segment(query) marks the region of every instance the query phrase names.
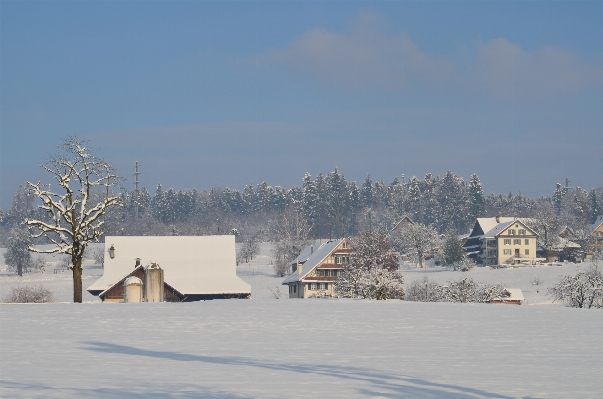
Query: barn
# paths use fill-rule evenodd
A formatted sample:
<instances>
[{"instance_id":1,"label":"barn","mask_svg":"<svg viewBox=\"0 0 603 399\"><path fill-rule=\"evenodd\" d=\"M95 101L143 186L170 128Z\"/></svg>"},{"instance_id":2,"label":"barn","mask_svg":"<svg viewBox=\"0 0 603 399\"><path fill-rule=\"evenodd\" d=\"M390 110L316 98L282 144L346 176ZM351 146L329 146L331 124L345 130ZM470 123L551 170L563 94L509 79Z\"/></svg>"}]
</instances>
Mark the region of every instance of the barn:
<instances>
[{"instance_id":1,"label":"barn","mask_svg":"<svg viewBox=\"0 0 603 399\"><path fill-rule=\"evenodd\" d=\"M251 294L251 286L236 276L236 260L235 237L231 235L216 236L105 236L104 261L104 275L86 289L93 295L98 296L105 302L124 302L125 284L128 277L136 277L142 281L145 281L145 273L151 265L160 267L163 272L163 300L170 302L184 302L216 299L239 298L249 298Z\"/></svg>"}]
</instances>

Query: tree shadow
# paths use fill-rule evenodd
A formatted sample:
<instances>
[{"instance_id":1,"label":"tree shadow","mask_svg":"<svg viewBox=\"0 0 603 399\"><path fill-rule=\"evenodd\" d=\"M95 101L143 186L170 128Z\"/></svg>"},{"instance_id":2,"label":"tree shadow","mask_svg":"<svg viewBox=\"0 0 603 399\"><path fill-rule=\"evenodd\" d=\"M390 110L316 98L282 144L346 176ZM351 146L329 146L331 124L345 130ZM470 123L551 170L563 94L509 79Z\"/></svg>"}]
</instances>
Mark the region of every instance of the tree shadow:
<instances>
[{"instance_id":1,"label":"tree shadow","mask_svg":"<svg viewBox=\"0 0 603 399\"><path fill-rule=\"evenodd\" d=\"M195 398L214 399L251 399L252 397L229 392L216 391L196 386L169 385L163 384L154 386L150 386L146 382L144 385L136 386L129 385L125 387L107 388L80 388L51 386L46 384L22 383L0 380L0 386L2 393L2 397L33 397L56 398L74 397L79 398L110 398L121 399L125 398L144 399L176 398L181 399Z\"/></svg>"},{"instance_id":2,"label":"tree shadow","mask_svg":"<svg viewBox=\"0 0 603 399\"><path fill-rule=\"evenodd\" d=\"M302 374L325 376L341 380L361 381L368 385L359 391L362 395L398 398L450 398L454 399L475 398L491 398L508 399L512 397L478 389L463 387L458 385L437 383L409 376L404 376L366 368L333 365L301 364L289 364L254 360L249 358L228 356L224 357L194 355L175 352L148 350L129 346L100 342L84 342L87 346L82 349L97 352L149 357L185 362L192 362L261 368L276 371L283 371Z\"/></svg>"}]
</instances>

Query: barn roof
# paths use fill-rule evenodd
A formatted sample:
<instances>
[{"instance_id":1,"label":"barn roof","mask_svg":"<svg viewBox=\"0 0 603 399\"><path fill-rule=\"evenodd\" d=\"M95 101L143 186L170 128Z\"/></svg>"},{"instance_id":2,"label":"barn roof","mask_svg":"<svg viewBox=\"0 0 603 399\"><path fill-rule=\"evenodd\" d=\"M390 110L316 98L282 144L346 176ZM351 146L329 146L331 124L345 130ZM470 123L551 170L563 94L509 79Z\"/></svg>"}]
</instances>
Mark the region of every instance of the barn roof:
<instances>
[{"instance_id":1,"label":"barn roof","mask_svg":"<svg viewBox=\"0 0 603 399\"><path fill-rule=\"evenodd\" d=\"M132 236L105 236L105 247L104 270L103 276L89 287L87 291L94 292L104 291L120 281L134 270L137 258L141 258L143 266L155 261L164 271L164 281L183 295L242 294L251 294L251 286L236 276L236 260L235 237L231 235L224 236L172 236L166 237L158 236L146 237ZM111 259L107 250L112 244L115 249L115 257Z\"/></svg>"}]
</instances>

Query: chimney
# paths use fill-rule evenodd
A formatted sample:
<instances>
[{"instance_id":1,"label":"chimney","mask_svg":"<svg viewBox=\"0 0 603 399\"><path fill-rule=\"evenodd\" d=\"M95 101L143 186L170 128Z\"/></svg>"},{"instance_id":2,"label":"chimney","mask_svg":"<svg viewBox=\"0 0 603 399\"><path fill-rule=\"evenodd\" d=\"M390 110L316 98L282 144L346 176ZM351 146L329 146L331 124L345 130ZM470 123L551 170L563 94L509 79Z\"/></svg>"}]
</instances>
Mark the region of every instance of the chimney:
<instances>
[{"instance_id":1,"label":"chimney","mask_svg":"<svg viewBox=\"0 0 603 399\"><path fill-rule=\"evenodd\" d=\"M297 268L297 273L299 276L302 272L302 265L298 263Z\"/></svg>"},{"instance_id":2,"label":"chimney","mask_svg":"<svg viewBox=\"0 0 603 399\"><path fill-rule=\"evenodd\" d=\"M313 254L313 244L311 247L311 254Z\"/></svg>"},{"instance_id":3,"label":"chimney","mask_svg":"<svg viewBox=\"0 0 603 399\"><path fill-rule=\"evenodd\" d=\"M496 222L499 223L500 223L500 217L498 214L496 217Z\"/></svg>"},{"instance_id":4,"label":"chimney","mask_svg":"<svg viewBox=\"0 0 603 399\"><path fill-rule=\"evenodd\" d=\"M136 258L135 268L141 265L141 258Z\"/></svg>"}]
</instances>

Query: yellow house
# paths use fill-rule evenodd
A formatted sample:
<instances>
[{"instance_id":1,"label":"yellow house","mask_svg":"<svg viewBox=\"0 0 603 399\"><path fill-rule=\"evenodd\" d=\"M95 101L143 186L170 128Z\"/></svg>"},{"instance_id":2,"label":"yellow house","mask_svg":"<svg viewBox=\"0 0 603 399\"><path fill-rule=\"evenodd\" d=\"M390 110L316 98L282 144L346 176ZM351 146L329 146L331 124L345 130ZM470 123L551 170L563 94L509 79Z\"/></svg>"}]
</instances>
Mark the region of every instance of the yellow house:
<instances>
[{"instance_id":1,"label":"yellow house","mask_svg":"<svg viewBox=\"0 0 603 399\"><path fill-rule=\"evenodd\" d=\"M478 218L471 233L464 245L466 252L481 265L508 265L533 264L544 260L537 257L536 252L538 234L534 231L521 219L506 217L497 217L495 218Z\"/></svg>"},{"instance_id":2,"label":"yellow house","mask_svg":"<svg viewBox=\"0 0 603 399\"><path fill-rule=\"evenodd\" d=\"M589 249L589 254L592 255L598 253L603 252L603 218L596 221L591 227L591 234L592 242Z\"/></svg>"},{"instance_id":3,"label":"yellow house","mask_svg":"<svg viewBox=\"0 0 603 399\"><path fill-rule=\"evenodd\" d=\"M351 250L349 239L344 238L327 242L319 246L316 250L312 250L311 254L303 264L296 264L293 271L281 284L289 286L289 298L306 298L323 295L332 295L335 282L341 274L344 265L348 263Z\"/></svg>"}]
</instances>

